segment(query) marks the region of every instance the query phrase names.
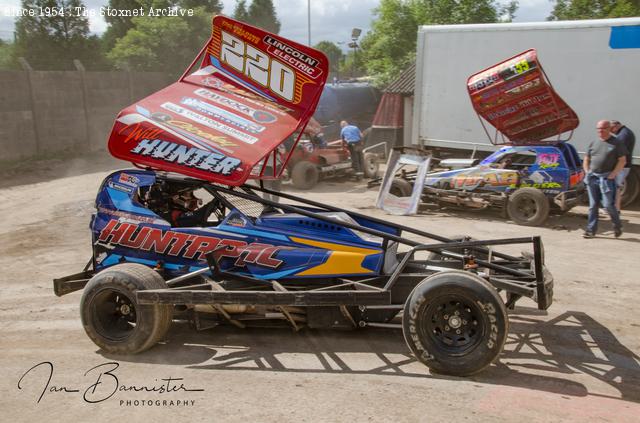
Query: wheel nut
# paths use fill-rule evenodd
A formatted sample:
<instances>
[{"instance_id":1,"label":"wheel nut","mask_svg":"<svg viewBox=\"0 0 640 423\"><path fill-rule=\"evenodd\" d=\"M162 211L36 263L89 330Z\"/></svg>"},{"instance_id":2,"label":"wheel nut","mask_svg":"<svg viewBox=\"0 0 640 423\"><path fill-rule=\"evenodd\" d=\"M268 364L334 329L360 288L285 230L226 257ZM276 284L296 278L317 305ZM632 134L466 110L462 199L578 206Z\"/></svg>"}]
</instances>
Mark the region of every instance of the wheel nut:
<instances>
[{"instance_id":1,"label":"wheel nut","mask_svg":"<svg viewBox=\"0 0 640 423\"><path fill-rule=\"evenodd\" d=\"M456 332L456 334L459 334L457 335L461 334L461 330L457 329Z\"/></svg>"},{"instance_id":2,"label":"wheel nut","mask_svg":"<svg viewBox=\"0 0 640 423\"><path fill-rule=\"evenodd\" d=\"M463 325L467 325L467 321L466 320L462 320Z\"/></svg>"},{"instance_id":3,"label":"wheel nut","mask_svg":"<svg viewBox=\"0 0 640 423\"><path fill-rule=\"evenodd\" d=\"M449 315L446 314L443 316L445 320L448 320L449 319Z\"/></svg>"},{"instance_id":4,"label":"wheel nut","mask_svg":"<svg viewBox=\"0 0 640 423\"><path fill-rule=\"evenodd\" d=\"M457 317L460 313L459 311L455 311L454 313Z\"/></svg>"},{"instance_id":5,"label":"wheel nut","mask_svg":"<svg viewBox=\"0 0 640 423\"><path fill-rule=\"evenodd\" d=\"M450 329L450 327L449 326L445 326L445 331L449 331Z\"/></svg>"}]
</instances>

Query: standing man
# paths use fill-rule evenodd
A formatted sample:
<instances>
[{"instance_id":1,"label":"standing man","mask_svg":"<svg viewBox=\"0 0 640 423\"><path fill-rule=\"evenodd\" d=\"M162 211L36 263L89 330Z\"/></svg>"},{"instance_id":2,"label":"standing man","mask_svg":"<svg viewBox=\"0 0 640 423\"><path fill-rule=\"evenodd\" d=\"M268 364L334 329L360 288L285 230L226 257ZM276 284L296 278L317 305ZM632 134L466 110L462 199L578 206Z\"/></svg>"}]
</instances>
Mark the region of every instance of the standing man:
<instances>
[{"instance_id":1,"label":"standing man","mask_svg":"<svg viewBox=\"0 0 640 423\"><path fill-rule=\"evenodd\" d=\"M583 164L589 197L589 210L587 227L583 235L586 238L593 238L597 230L598 220L598 212L600 201L610 216L614 227L614 233L616 238L620 237L622 233L621 223L615 204L616 184L615 179L625 166L626 158L626 151L624 147L611 133L611 128L609 120L602 120L597 123L597 129L599 140L591 142L584 159Z\"/></svg>"},{"instance_id":2,"label":"standing man","mask_svg":"<svg viewBox=\"0 0 640 423\"><path fill-rule=\"evenodd\" d=\"M352 164L356 177L360 179L363 175L362 155L363 143L362 141L363 135L359 128L355 125L351 125L345 120L340 122L341 128L341 139L346 143L351 155Z\"/></svg>"},{"instance_id":3,"label":"standing man","mask_svg":"<svg viewBox=\"0 0 640 423\"><path fill-rule=\"evenodd\" d=\"M623 145L627 151L625 167L623 169L618 175L616 179L617 188L616 203L616 207L619 213L621 211L622 191L626 179L631 169L632 163L632 157L635 144L635 135L631 130L616 120L610 121L611 127L611 132L616 135L617 141Z\"/></svg>"}]
</instances>

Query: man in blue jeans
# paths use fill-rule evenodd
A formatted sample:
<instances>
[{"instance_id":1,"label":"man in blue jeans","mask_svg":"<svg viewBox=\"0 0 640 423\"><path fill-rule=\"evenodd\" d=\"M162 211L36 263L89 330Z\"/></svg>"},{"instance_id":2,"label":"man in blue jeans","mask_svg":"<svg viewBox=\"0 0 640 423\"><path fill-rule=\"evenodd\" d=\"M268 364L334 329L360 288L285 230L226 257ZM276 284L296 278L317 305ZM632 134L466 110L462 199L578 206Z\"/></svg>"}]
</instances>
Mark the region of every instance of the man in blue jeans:
<instances>
[{"instance_id":1,"label":"man in blue jeans","mask_svg":"<svg viewBox=\"0 0 640 423\"><path fill-rule=\"evenodd\" d=\"M363 144L362 139L363 135L359 128L354 125L350 125L347 121L343 120L340 124L341 126L341 139L346 143L351 155L352 165L354 171L357 178L361 178L363 174L362 154Z\"/></svg>"},{"instance_id":2,"label":"man in blue jeans","mask_svg":"<svg viewBox=\"0 0 640 423\"><path fill-rule=\"evenodd\" d=\"M626 150L623 144L619 143L611 133L611 128L609 120L602 120L597 123L597 128L599 140L591 143L584 158L583 165L586 174L585 179L589 196L589 210L587 227L583 235L586 238L593 238L597 230L599 206L601 202L611 218L614 228L614 234L616 238L621 237L622 229L619 214L615 206L616 188L615 178L624 168L626 161Z\"/></svg>"}]
</instances>

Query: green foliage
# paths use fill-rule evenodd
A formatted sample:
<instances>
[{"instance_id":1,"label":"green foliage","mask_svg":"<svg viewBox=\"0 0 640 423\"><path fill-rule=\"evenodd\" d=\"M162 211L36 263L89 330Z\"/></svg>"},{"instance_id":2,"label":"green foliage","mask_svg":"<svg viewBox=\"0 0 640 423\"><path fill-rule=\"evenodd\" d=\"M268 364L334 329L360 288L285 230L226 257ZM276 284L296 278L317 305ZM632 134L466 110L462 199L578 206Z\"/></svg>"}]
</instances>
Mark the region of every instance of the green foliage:
<instances>
[{"instance_id":1,"label":"green foliage","mask_svg":"<svg viewBox=\"0 0 640 423\"><path fill-rule=\"evenodd\" d=\"M234 19L247 23L249 22L249 15L247 10L246 1L247 0L240 0L236 2L236 4L233 15Z\"/></svg>"},{"instance_id":2,"label":"green foliage","mask_svg":"<svg viewBox=\"0 0 640 423\"><path fill-rule=\"evenodd\" d=\"M222 5L221 5L219 0L179 0L178 3L179 6L185 9L195 9L200 7L204 7L204 11L212 15L220 13L222 9Z\"/></svg>"},{"instance_id":3,"label":"green foliage","mask_svg":"<svg viewBox=\"0 0 640 423\"><path fill-rule=\"evenodd\" d=\"M347 79L355 77L361 76L366 73L366 69L363 56L362 51L355 52L351 49L345 56L341 63L340 62L339 72L341 76L341 79Z\"/></svg>"},{"instance_id":4,"label":"green foliage","mask_svg":"<svg viewBox=\"0 0 640 423\"><path fill-rule=\"evenodd\" d=\"M161 9L178 6L184 9L191 9L202 8L211 15L221 13L222 7L219 0L109 0L108 6L114 9L123 10L132 10L142 8L146 16L150 8L161 8ZM130 29L134 27L133 20L134 16L105 16L108 27L102 38L104 52L108 52L113 48L118 40L124 37ZM156 19L164 19L161 17L156 17Z\"/></svg>"},{"instance_id":5,"label":"green foliage","mask_svg":"<svg viewBox=\"0 0 640 423\"><path fill-rule=\"evenodd\" d=\"M640 0L555 0L555 6L547 20L577 20L588 19L609 18L630 17L640 15Z\"/></svg>"},{"instance_id":6,"label":"green foliage","mask_svg":"<svg viewBox=\"0 0 640 423\"><path fill-rule=\"evenodd\" d=\"M338 70L339 61L342 56L342 52L338 46L332 42L328 41L321 41L312 47L323 52L327 57L329 59L330 71L334 71Z\"/></svg>"},{"instance_id":7,"label":"green foliage","mask_svg":"<svg viewBox=\"0 0 640 423\"><path fill-rule=\"evenodd\" d=\"M194 10L194 16L174 17L137 17L132 20L133 26L123 38L119 39L107 56L118 68L128 67L133 70L166 72L176 75L180 75L192 61L199 50L210 36L211 28L211 14L203 7L199 7Z\"/></svg>"},{"instance_id":8,"label":"green foliage","mask_svg":"<svg viewBox=\"0 0 640 423\"><path fill-rule=\"evenodd\" d=\"M87 69L97 69L105 67L105 63L99 47L99 39L95 36L90 36L88 18L71 13L58 16L40 16L38 12L35 16L21 16L16 21L16 41L13 53L13 60L17 62L17 57L24 57L35 70L74 70L73 59L79 59ZM82 0L22 0L22 8L29 9L37 9L41 7L63 8L69 10L84 6Z\"/></svg>"},{"instance_id":9,"label":"green foliage","mask_svg":"<svg viewBox=\"0 0 640 423\"><path fill-rule=\"evenodd\" d=\"M16 68L16 65L14 61L14 54L13 52L14 48L14 44L5 42L2 40L0 40L0 70L7 70Z\"/></svg>"},{"instance_id":10,"label":"green foliage","mask_svg":"<svg viewBox=\"0 0 640 423\"><path fill-rule=\"evenodd\" d=\"M381 0L379 6L375 11L376 18L372 25L372 29L366 34L361 43L364 63L369 74L375 77L376 83L381 86L386 84L414 59L417 39L417 30L420 25L476 23L484 23L506 21L511 19L517 8L517 2L513 1L505 5L500 4L494 0Z\"/></svg>"},{"instance_id":11,"label":"green foliage","mask_svg":"<svg viewBox=\"0 0 640 423\"><path fill-rule=\"evenodd\" d=\"M246 22L251 25L256 26L270 32L278 34L281 26L280 22L277 18L274 6L272 0L253 0L248 10L248 18Z\"/></svg>"}]
</instances>

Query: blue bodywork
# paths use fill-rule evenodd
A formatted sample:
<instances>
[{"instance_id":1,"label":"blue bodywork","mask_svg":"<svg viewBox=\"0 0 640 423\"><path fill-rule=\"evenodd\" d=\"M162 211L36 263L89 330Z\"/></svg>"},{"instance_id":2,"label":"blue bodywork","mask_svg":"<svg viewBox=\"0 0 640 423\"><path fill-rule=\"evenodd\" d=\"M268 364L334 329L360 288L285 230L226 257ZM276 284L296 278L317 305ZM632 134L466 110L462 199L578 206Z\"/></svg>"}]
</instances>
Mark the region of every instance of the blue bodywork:
<instances>
[{"instance_id":1,"label":"blue bodywork","mask_svg":"<svg viewBox=\"0 0 640 423\"><path fill-rule=\"evenodd\" d=\"M217 222L204 222L200 225L188 227L174 227L165 217L145 205L140 193L158 183L159 177L155 172L144 170L115 171L104 180L96 198L96 209L91 222L95 271L123 262L135 262L162 269L170 276L177 276L206 266L205 254L216 249L222 270L263 279L290 279L328 278L346 276L375 276L382 272L385 247L381 239L311 217L266 209L256 216L250 216L235 207L228 207L225 216ZM361 218L354 218L344 213L333 213L304 207L308 210L358 224L394 235L400 235L398 229ZM183 178L175 177L178 182L185 183ZM164 174L161 179L168 180Z\"/></svg>"},{"instance_id":2,"label":"blue bodywork","mask_svg":"<svg viewBox=\"0 0 640 423\"><path fill-rule=\"evenodd\" d=\"M540 189L547 194L553 195L574 189L580 184L584 176L580 159L576 150L570 143L560 143L553 146L507 146L500 149L481 161L479 165L469 168L430 173L425 180L425 185L437 188L450 189L457 189L468 191L501 192L509 193L523 187L531 187Z\"/></svg>"}]
</instances>

